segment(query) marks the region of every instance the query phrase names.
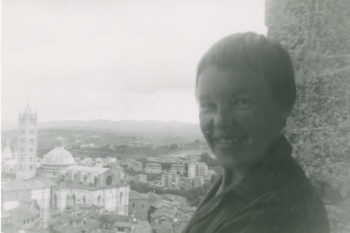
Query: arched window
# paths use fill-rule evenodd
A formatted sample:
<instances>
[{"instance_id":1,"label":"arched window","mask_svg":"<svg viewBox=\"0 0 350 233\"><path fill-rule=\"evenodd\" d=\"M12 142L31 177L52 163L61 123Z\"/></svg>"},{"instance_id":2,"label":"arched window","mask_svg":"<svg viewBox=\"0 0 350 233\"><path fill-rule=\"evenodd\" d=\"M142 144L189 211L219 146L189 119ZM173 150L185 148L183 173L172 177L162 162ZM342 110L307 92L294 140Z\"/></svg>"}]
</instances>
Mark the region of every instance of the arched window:
<instances>
[{"instance_id":1,"label":"arched window","mask_svg":"<svg viewBox=\"0 0 350 233\"><path fill-rule=\"evenodd\" d=\"M110 174L108 177L107 175L106 182L105 180L106 185L111 185L112 183L112 177Z\"/></svg>"},{"instance_id":2,"label":"arched window","mask_svg":"<svg viewBox=\"0 0 350 233\"><path fill-rule=\"evenodd\" d=\"M98 179L95 175L94 180L94 185L97 186Z\"/></svg>"},{"instance_id":3,"label":"arched window","mask_svg":"<svg viewBox=\"0 0 350 233\"><path fill-rule=\"evenodd\" d=\"M122 204L123 196L123 192L121 192L120 195L120 204Z\"/></svg>"},{"instance_id":4,"label":"arched window","mask_svg":"<svg viewBox=\"0 0 350 233\"><path fill-rule=\"evenodd\" d=\"M57 207L57 196L55 192L54 197L54 207Z\"/></svg>"},{"instance_id":5,"label":"arched window","mask_svg":"<svg viewBox=\"0 0 350 233\"><path fill-rule=\"evenodd\" d=\"M97 199L97 205L100 206L102 201L101 200L101 196L99 195Z\"/></svg>"},{"instance_id":6,"label":"arched window","mask_svg":"<svg viewBox=\"0 0 350 233\"><path fill-rule=\"evenodd\" d=\"M66 200L66 206L68 209L69 205L69 195L67 193Z\"/></svg>"}]
</instances>

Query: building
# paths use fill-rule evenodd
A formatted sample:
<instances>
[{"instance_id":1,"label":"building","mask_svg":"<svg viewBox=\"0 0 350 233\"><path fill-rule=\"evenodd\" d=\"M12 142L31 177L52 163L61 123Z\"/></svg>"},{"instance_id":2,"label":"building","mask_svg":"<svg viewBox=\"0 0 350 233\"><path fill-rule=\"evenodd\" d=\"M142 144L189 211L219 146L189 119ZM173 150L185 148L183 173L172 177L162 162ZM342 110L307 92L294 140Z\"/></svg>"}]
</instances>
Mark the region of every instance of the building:
<instances>
[{"instance_id":1,"label":"building","mask_svg":"<svg viewBox=\"0 0 350 233\"><path fill-rule=\"evenodd\" d=\"M185 197L177 195L171 194L163 194L161 195L164 200L169 201L179 208L188 208L189 205L187 199Z\"/></svg>"},{"instance_id":2,"label":"building","mask_svg":"<svg viewBox=\"0 0 350 233\"><path fill-rule=\"evenodd\" d=\"M37 157L37 116L36 112L32 111L32 110L28 104L26 108L22 114L19 114L18 149L17 162L16 175L16 179L30 179L36 175L36 171L37 163L36 165Z\"/></svg>"},{"instance_id":3,"label":"building","mask_svg":"<svg viewBox=\"0 0 350 233\"><path fill-rule=\"evenodd\" d=\"M72 165L63 171L62 175L60 178L60 183L53 189L52 202L52 207L62 211L83 206L87 207L94 205L100 208L110 211L115 211L120 215L128 215L129 195L129 186L120 182L120 170L116 169L97 167L92 167L80 165Z\"/></svg>"},{"instance_id":4,"label":"building","mask_svg":"<svg viewBox=\"0 0 350 233\"><path fill-rule=\"evenodd\" d=\"M88 157L84 158L80 158L79 164L89 166L93 166L94 162L92 158Z\"/></svg>"},{"instance_id":5,"label":"building","mask_svg":"<svg viewBox=\"0 0 350 233\"><path fill-rule=\"evenodd\" d=\"M170 169L171 173L176 173L182 175L184 175L186 171L186 169L185 164L177 163L173 164L172 163Z\"/></svg>"},{"instance_id":6,"label":"building","mask_svg":"<svg viewBox=\"0 0 350 233\"><path fill-rule=\"evenodd\" d=\"M196 163L194 161L190 161L192 162L188 163L187 170L188 168L187 173L187 177L191 179L195 177L197 173L196 170Z\"/></svg>"},{"instance_id":7,"label":"building","mask_svg":"<svg viewBox=\"0 0 350 233\"><path fill-rule=\"evenodd\" d=\"M107 158L96 158L97 161L99 161L101 167L109 167L116 166L120 167L120 165L119 161L115 158L109 157L105 157Z\"/></svg>"},{"instance_id":8,"label":"building","mask_svg":"<svg viewBox=\"0 0 350 233\"><path fill-rule=\"evenodd\" d=\"M16 175L17 161L16 159L10 159L12 160L7 160L2 162L2 173L6 174L7 175Z\"/></svg>"},{"instance_id":9,"label":"building","mask_svg":"<svg viewBox=\"0 0 350 233\"><path fill-rule=\"evenodd\" d=\"M208 172L208 167L204 162L200 162L193 160L187 164L187 177L192 179L197 176L207 176Z\"/></svg>"},{"instance_id":10,"label":"building","mask_svg":"<svg viewBox=\"0 0 350 233\"><path fill-rule=\"evenodd\" d=\"M51 189L55 184L52 180L41 176L36 176L37 164L37 158L36 154L37 148L37 114L31 110L31 109L28 105L22 114L19 114L19 125L17 143L18 152L16 158L6 165L10 164L14 166L8 167L10 173L15 173L16 180L12 180L6 183L2 183L2 213L10 218L14 216L15 209L22 208L20 203L27 201L34 200L39 208L40 215L39 222L40 228L45 228L50 214Z\"/></svg>"},{"instance_id":11,"label":"building","mask_svg":"<svg viewBox=\"0 0 350 233\"><path fill-rule=\"evenodd\" d=\"M80 148L95 148L95 144L93 143L89 143L85 144L80 144Z\"/></svg>"},{"instance_id":12,"label":"building","mask_svg":"<svg viewBox=\"0 0 350 233\"><path fill-rule=\"evenodd\" d=\"M73 211L68 210L54 214L50 220L50 232L61 232L86 233L90 232L105 233L152 233L150 225L147 221L140 220L123 215L119 215L115 213L101 210L96 207L90 207L88 208L83 208Z\"/></svg>"},{"instance_id":13,"label":"building","mask_svg":"<svg viewBox=\"0 0 350 233\"><path fill-rule=\"evenodd\" d=\"M99 228L97 232L102 233L151 233L152 231L150 224L146 221L140 220L138 220L134 218L127 218L124 216L120 216L113 214L104 214L99 217Z\"/></svg>"},{"instance_id":14,"label":"building","mask_svg":"<svg viewBox=\"0 0 350 233\"><path fill-rule=\"evenodd\" d=\"M147 175L142 173L138 174L137 174L134 179L135 182L146 183L147 183Z\"/></svg>"},{"instance_id":15,"label":"building","mask_svg":"<svg viewBox=\"0 0 350 233\"><path fill-rule=\"evenodd\" d=\"M2 213L1 220L2 218L2 232L18 232L22 231L29 232L33 232L37 231L40 226L40 209L36 202L32 200L20 201L20 203L18 207L10 210L5 213Z\"/></svg>"},{"instance_id":16,"label":"building","mask_svg":"<svg viewBox=\"0 0 350 233\"><path fill-rule=\"evenodd\" d=\"M208 167L204 162L200 162L196 164L196 175L199 176L205 176L203 177L207 176L208 171Z\"/></svg>"},{"instance_id":17,"label":"building","mask_svg":"<svg viewBox=\"0 0 350 233\"><path fill-rule=\"evenodd\" d=\"M193 179L189 178L184 178L182 182L182 186L185 191L191 190L193 187Z\"/></svg>"},{"instance_id":18,"label":"building","mask_svg":"<svg viewBox=\"0 0 350 233\"><path fill-rule=\"evenodd\" d=\"M7 140L6 145L1 155L2 165L2 173L6 175L14 175L16 174L17 160L14 153L12 151L10 145L9 140Z\"/></svg>"},{"instance_id":19,"label":"building","mask_svg":"<svg viewBox=\"0 0 350 233\"><path fill-rule=\"evenodd\" d=\"M207 176L212 177L212 176L216 176L217 174L215 170L208 169L207 174Z\"/></svg>"},{"instance_id":20,"label":"building","mask_svg":"<svg viewBox=\"0 0 350 233\"><path fill-rule=\"evenodd\" d=\"M177 207L174 205L170 204L165 201L162 202L166 202L165 204L158 206L156 206L152 204L152 208L153 208L150 215L150 222L152 226L153 229L158 233L162 233L175 232L180 233L188 222L191 216L191 214L186 212L182 209Z\"/></svg>"},{"instance_id":21,"label":"building","mask_svg":"<svg viewBox=\"0 0 350 233\"><path fill-rule=\"evenodd\" d=\"M127 161L128 167L129 167L135 171L137 172L141 172L143 169L143 163L141 161L133 160L134 159L130 159Z\"/></svg>"},{"instance_id":22,"label":"building","mask_svg":"<svg viewBox=\"0 0 350 233\"><path fill-rule=\"evenodd\" d=\"M200 187L204 185L204 182L205 180L203 176L197 176L193 178L193 187L195 188Z\"/></svg>"},{"instance_id":23,"label":"building","mask_svg":"<svg viewBox=\"0 0 350 233\"><path fill-rule=\"evenodd\" d=\"M51 188L56 185L52 180L41 177L36 177L28 180L16 180L2 185L2 211L12 216L13 212L12 210L19 208L21 203L30 200L34 200L39 207L40 215L40 227L46 227L50 214L50 210Z\"/></svg>"},{"instance_id":24,"label":"building","mask_svg":"<svg viewBox=\"0 0 350 233\"><path fill-rule=\"evenodd\" d=\"M63 138L59 137L56 142L55 147L49 152L45 155L41 163L41 171L44 175L52 177L56 177L60 175L61 171L76 163L71 153L65 149L64 150L64 145Z\"/></svg>"},{"instance_id":25,"label":"building","mask_svg":"<svg viewBox=\"0 0 350 233\"><path fill-rule=\"evenodd\" d=\"M6 143L6 145L2 152L1 159L4 160L14 159L15 157L11 149L9 140L7 140Z\"/></svg>"},{"instance_id":26,"label":"building","mask_svg":"<svg viewBox=\"0 0 350 233\"><path fill-rule=\"evenodd\" d=\"M148 174L160 174L161 172L161 164L157 163L146 163L145 166L145 173Z\"/></svg>"},{"instance_id":27,"label":"building","mask_svg":"<svg viewBox=\"0 0 350 233\"><path fill-rule=\"evenodd\" d=\"M162 176L161 180L162 182L162 186L171 189L179 189L180 177L180 175L176 173L163 173Z\"/></svg>"},{"instance_id":28,"label":"building","mask_svg":"<svg viewBox=\"0 0 350 233\"><path fill-rule=\"evenodd\" d=\"M149 199L148 195L139 193L133 190L130 190L129 195L129 216L135 217L136 219L147 220L148 218L148 214L150 207L149 203Z\"/></svg>"}]
</instances>

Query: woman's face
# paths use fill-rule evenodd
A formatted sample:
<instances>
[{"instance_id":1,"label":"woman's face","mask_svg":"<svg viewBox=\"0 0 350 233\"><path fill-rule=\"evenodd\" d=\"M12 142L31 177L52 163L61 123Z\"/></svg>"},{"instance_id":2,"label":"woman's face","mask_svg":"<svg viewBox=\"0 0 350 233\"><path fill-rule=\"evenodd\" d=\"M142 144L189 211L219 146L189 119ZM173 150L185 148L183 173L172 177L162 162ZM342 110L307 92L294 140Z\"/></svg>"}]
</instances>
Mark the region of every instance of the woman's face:
<instances>
[{"instance_id":1,"label":"woman's face","mask_svg":"<svg viewBox=\"0 0 350 233\"><path fill-rule=\"evenodd\" d=\"M199 106L199 115L201 130L209 146L222 166L229 169L236 168L246 168L251 166L263 158L267 149L279 135L284 123L285 118L277 106L276 102L272 95L264 78L247 71L237 72L219 69L214 66L210 66L203 70L199 77L196 93Z\"/></svg>"}]
</instances>

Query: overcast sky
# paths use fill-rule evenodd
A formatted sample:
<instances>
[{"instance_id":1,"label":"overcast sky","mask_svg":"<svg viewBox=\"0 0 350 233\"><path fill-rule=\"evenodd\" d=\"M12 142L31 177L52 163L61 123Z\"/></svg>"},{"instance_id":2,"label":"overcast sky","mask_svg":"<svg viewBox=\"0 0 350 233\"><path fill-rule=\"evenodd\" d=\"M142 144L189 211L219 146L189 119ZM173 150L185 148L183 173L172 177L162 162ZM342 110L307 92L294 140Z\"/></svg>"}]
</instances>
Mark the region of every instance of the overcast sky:
<instances>
[{"instance_id":1,"label":"overcast sky","mask_svg":"<svg viewBox=\"0 0 350 233\"><path fill-rule=\"evenodd\" d=\"M188 122L197 122L198 114L194 96L195 69L199 59L211 44L222 37L236 32L253 31L264 34L266 30L264 23L264 0L180 1L158 0L5 0L2 3L2 123L3 128L16 122L18 113L29 103L38 113L39 121L108 119L109 120L172 120Z\"/></svg>"}]
</instances>

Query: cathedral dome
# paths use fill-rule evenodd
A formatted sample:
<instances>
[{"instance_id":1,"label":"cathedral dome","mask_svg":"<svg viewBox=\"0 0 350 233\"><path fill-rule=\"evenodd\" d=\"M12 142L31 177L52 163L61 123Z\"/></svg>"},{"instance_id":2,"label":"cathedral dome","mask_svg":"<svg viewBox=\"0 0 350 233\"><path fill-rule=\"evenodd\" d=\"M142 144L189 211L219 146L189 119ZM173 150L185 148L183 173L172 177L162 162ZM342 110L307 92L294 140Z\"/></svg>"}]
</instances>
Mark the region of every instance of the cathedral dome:
<instances>
[{"instance_id":1,"label":"cathedral dome","mask_svg":"<svg viewBox=\"0 0 350 233\"><path fill-rule=\"evenodd\" d=\"M64 150L63 143L63 139L58 137L55 148L45 155L42 162L42 165L59 165L68 166L76 163L71 153L65 149Z\"/></svg>"}]
</instances>

